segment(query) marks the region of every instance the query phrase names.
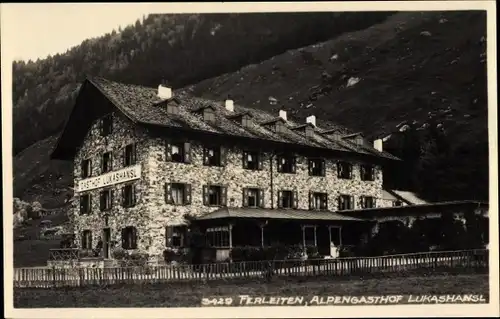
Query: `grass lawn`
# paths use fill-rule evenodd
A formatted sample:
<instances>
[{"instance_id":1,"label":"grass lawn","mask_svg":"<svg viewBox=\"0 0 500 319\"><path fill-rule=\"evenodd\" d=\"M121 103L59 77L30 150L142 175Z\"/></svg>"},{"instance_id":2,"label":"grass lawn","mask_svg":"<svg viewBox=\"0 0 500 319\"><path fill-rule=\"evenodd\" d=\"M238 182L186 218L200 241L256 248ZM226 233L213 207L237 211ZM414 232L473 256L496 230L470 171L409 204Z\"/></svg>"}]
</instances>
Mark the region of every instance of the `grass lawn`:
<instances>
[{"instance_id":1,"label":"grass lawn","mask_svg":"<svg viewBox=\"0 0 500 319\"><path fill-rule=\"evenodd\" d=\"M316 295L376 295L399 294L481 294L488 299L489 287L488 274L450 274L442 273L426 276L420 275L400 276L402 275L366 278L334 278L330 277L298 278L276 278L269 283L262 280L246 281L230 281L226 282L216 281L203 284L195 283L117 286L101 287L43 289L31 288L14 289L14 304L15 308L72 307L195 307L200 306L201 297L219 297L230 296L234 297L241 294L264 296L294 296L301 295L307 298Z\"/></svg>"}]
</instances>

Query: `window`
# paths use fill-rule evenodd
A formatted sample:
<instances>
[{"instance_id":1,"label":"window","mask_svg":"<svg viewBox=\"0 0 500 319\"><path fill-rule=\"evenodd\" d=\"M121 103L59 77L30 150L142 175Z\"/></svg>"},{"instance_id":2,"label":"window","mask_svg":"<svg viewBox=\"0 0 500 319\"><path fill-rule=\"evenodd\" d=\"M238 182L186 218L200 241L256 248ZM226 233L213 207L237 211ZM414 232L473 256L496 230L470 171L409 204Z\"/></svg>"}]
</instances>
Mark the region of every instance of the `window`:
<instances>
[{"instance_id":1,"label":"window","mask_svg":"<svg viewBox=\"0 0 500 319\"><path fill-rule=\"evenodd\" d=\"M191 203L191 184L175 183L165 184L165 198L167 204L178 205L187 205Z\"/></svg>"},{"instance_id":2,"label":"window","mask_svg":"<svg viewBox=\"0 0 500 319\"><path fill-rule=\"evenodd\" d=\"M100 210L103 211L110 210L112 207L112 197L113 193L112 190L105 190L100 192Z\"/></svg>"},{"instance_id":3,"label":"window","mask_svg":"<svg viewBox=\"0 0 500 319\"><path fill-rule=\"evenodd\" d=\"M361 176L361 180L366 181L374 181L375 179L375 170L373 166L371 165L362 165L360 168Z\"/></svg>"},{"instance_id":4,"label":"window","mask_svg":"<svg viewBox=\"0 0 500 319\"><path fill-rule=\"evenodd\" d=\"M314 137L314 128L308 125L304 128L305 132L305 136L308 137Z\"/></svg>"},{"instance_id":5,"label":"window","mask_svg":"<svg viewBox=\"0 0 500 319\"><path fill-rule=\"evenodd\" d=\"M310 209L313 210L326 210L328 206L327 204L327 200L328 196L327 193L314 192L310 192L310 199L309 197L310 203Z\"/></svg>"},{"instance_id":6,"label":"window","mask_svg":"<svg viewBox=\"0 0 500 319\"><path fill-rule=\"evenodd\" d=\"M275 123L275 132L280 133L284 133L286 129L286 127L284 123L280 120Z\"/></svg>"},{"instance_id":7,"label":"window","mask_svg":"<svg viewBox=\"0 0 500 319\"><path fill-rule=\"evenodd\" d=\"M215 227L213 228L208 228L206 231L206 242L207 246L212 247L228 247L229 245L229 227Z\"/></svg>"},{"instance_id":8,"label":"window","mask_svg":"<svg viewBox=\"0 0 500 319\"><path fill-rule=\"evenodd\" d=\"M135 205L136 203L136 196L135 185L129 184L131 185L125 185L122 189L122 193L123 207L131 207Z\"/></svg>"},{"instance_id":9,"label":"window","mask_svg":"<svg viewBox=\"0 0 500 319\"><path fill-rule=\"evenodd\" d=\"M364 208L374 208L375 206L375 198L371 196L362 196L361 199L361 207Z\"/></svg>"},{"instance_id":10,"label":"window","mask_svg":"<svg viewBox=\"0 0 500 319\"><path fill-rule=\"evenodd\" d=\"M132 226L128 226L128 227L123 228L121 233L122 241L122 248L128 250L133 249L137 249L137 230L136 228Z\"/></svg>"},{"instance_id":11,"label":"window","mask_svg":"<svg viewBox=\"0 0 500 319\"><path fill-rule=\"evenodd\" d=\"M221 147L207 147L205 148L204 149L204 165L207 166L221 166L222 164L222 156L223 156Z\"/></svg>"},{"instance_id":12,"label":"window","mask_svg":"<svg viewBox=\"0 0 500 319\"><path fill-rule=\"evenodd\" d=\"M398 200L394 200L393 203L393 207L396 207L403 206L403 205L402 201Z\"/></svg>"},{"instance_id":13,"label":"window","mask_svg":"<svg viewBox=\"0 0 500 319\"><path fill-rule=\"evenodd\" d=\"M257 152L244 151L243 154L243 168L251 170L257 170L262 169L261 164L259 153Z\"/></svg>"},{"instance_id":14,"label":"window","mask_svg":"<svg viewBox=\"0 0 500 319\"><path fill-rule=\"evenodd\" d=\"M251 121L250 116L246 115L243 115L241 118L241 125L244 127L249 127L251 123Z\"/></svg>"},{"instance_id":15,"label":"window","mask_svg":"<svg viewBox=\"0 0 500 319\"><path fill-rule=\"evenodd\" d=\"M211 122L211 123L215 122L215 111L211 108L205 108L203 112L203 116L205 121L207 122Z\"/></svg>"},{"instance_id":16,"label":"window","mask_svg":"<svg viewBox=\"0 0 500 319\"><path fill-rule=\"evenodd\" d=\"M134 144L130 144L125 147L124 161L124 165L125 167L127 166L134 165L136 162L136 145Z\"/></svg>"},{"instance_id":17,"label":"window","mask_svg":"<svg viewBox=\"0 0 500 319\"><path fill-rule=\"evenodd\" d=\"M89 230L83 230L81 234L81 248L85 250L90 250L93 248L92 245L92 232Z\"/></svg>"},{"instance_id":18,"label":"window","mask_svg":"<svg viewBox=\"0 0 500 319\"><path fill-rule=\"evenodd\" d=\"M165 235L166 241L166 246L169 247L184 247L185 245L185 240L186 226L167 226Z\"/></svg>"},{"instance_id":19,"label":"window","mask_svg":"<svg viewBox=\"0 0 500 319\"><path fill-rule=\"evenodd\" d=\"M322 159L309 159L309 175L312 176L325 176L326 172L325 167L325 161Z\"/></svg>"},{"instance_id":20,"label":"window","mask_svg":"<svg viewBox=\"0 0 500 319\"><path fill-rule=\"evenodd\" d=\"M90 159L85 159L87 160L83 160L81 166L81 176L82 178L86 178L90 177L92 172L91 161Z\"/></svg>"},{"instance_id":21,"label":"window","mask_svg":"<svg viewBox=\"0 0 500 319\"><path fill-rule=\"evenodd\" d=\"M90 194L80 195L80 214L82 215L91 213L91 196Z\"/></svg>"},{"instance_id":22,"label":"window","mask_svg":"<svg viewBox=\"0 0 500 319\"><path fill-rule=\"evenodd\" d=\"M186 142L181 142L175 143L168 141L166 143L166 160L168 161L180 163L190 163L191 156L190 155L190 143Z\"/></svg>"},{"instance_id":23,"label":"window","mask_svg":"<svg viewBox=\"0 0 500 319\"><path fill-rule=\"evenodd\" d=\"M347 210L354 209L354 197L349 195L340 195L338 199L338 210Z\"/></svg>"},{"instance_id":24,"label":"window","mask_svg":"<svg viewBox=\"0 0 500 319\"><path fill-rule=\"evenodd\" d=\"M277 168L278 172L283 173L295 173L296 171L296 158L293 156L286 155L282 155L277 157L277 163L278 167Z\"/></svg>"},{"instance_id":25,"label":"window","mask_svg":"<svg viewBox=\"0 0 500 319\"><path fill-rule=\"evenodd\" d=\"M107 136L111 134L112 132L112 128L113 120L111 115L105 115L101 120L101 135L103 136Z\"/></svg>"},{"instance_id":26,"label":"window","mask_svg":"<svg viewBox=\"0 0 500 319\"><path fill-rule=\"evenodd\" d=\"M169 103L168 105L167 103L167 113L170 114L179 114L179 108L177 104L173 103Z\"/></svg>"},{"instance_id":27,"label":"window","mask_svg":"<svg viewBox=\"0 0 500 319\"><path fill-rule=\"evenodd\" d=\"M278 204L279 208L297 208L298 204L298 199L297 192L295 191L281 191L279 192L278 193Z\"/></svg>"},{"instance_id":28,"label":"window","mask_svg":"<svg viewBox=\"0 0 500 319\"><path fill-rule=\"evenodd\" d=\"M345 162L338 162L337 164L337 168L338 178L347 179L351 179L352 177L352 164Z\"/></svg>"},{"instance_id":29,"label":"window","mask_svg":"<svg viewBox=\"0 0 500 319\"><path fill-rule=\"evenodd\" d=\"M223 186L206 185L203 187L203 191L204 205L209 206L226 206L227 200L227 188Z\"/></svg>"},{"instance_id":30,"label":"window","mask_svg":"<svg viewBox=\"0 0 500 319\"><path fill-rule=\"evenodd\" d=\"M264 207L263 199L264 193L265 192L261 189L255 188L244 188L243 191L243 206L246 207Z\"/></svg>"},{"instance_id":31,"label":"window","mask_svg":"<svg viewBox=\"0 0 500 319\"><path fill-rule=\"evenodd\" d=\"M101 166L102 164L101 170L102 168L102 173L104 173L108 172L112 170L112 154L111 152L107 152L102 155L102 159Z\"/></svg>"}]
</instances>

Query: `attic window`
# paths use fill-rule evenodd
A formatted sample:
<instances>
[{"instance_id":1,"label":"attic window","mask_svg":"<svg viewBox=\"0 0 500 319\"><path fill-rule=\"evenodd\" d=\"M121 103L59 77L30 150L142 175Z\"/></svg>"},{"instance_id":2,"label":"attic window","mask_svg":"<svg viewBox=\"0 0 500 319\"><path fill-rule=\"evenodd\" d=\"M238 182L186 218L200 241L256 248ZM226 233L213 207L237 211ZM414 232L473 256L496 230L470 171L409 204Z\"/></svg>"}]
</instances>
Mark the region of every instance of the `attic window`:
<instances>
[{"instance_id":1,"label":"attic window","mask_svg":"<svg viewBox=\"0 0 500 319\"><path fill-rule=\"evenodd\" d=\"M363 137L361 136L357 136L355 139L355 143L358 145L363 145L364 141L363 142Z\"/></svg>"},{"instance_id":2,"label":"attic window","mask_svg":"<svg viewBox=\"0 0 500 319\"><path fill-rule=\"evenodd\" d=\"M173 103L169 103L168 105L167 103L167 113L170 114L179 114L179 108L177 104Z\"/></svg>"},{"instance_id":3,"label":"attic window","mask_svg":"<svg viewBox=\"0 0 500 319\"><path fill-rule=\"evenodd\" d=\"M285 128L286 128L284 123L281 121L277 121L275 124L275 132L279 133L283 133L285 132Z\"/></svg>"},{"instance_id":4,"label":"attic window","mask_svg":"<svg viewBox=\"0 0 500 319\"><path fill-rule=\"evenodd\" d=\"M310 126L306 126L305 129L305 136L308 137L313 137L314 135L314 129Z\"/></svg>"},{"instance_id":5,"label":"attic window","mask_svg":"<svg viewBox=\"0 0 500 319\"><path fill-rule=\"evenodd\" d=\"M112 128L113 120L111 114L108 114L101 119L101 131L100 129L101 136L107 136L111 134L112 132Z\"/></svg>"},{"instance_id":6,"label":"attic window","mask_svg":"<svg viewBox=\"0 0 500 319\"><path fill-rule=\"evenodd\" d=\"M213 109L211 108L205 108L203 112L203 116L205 121L213 123L214 121L215 123L215 113Z\"/></svg>"},{"instance_id":7,"label":"attic window","mask_svg":"<svg viewBox=\"0 0 500 319\"><path fill-rule=\"evenodd\" d=\"M244 127L249 127L250 125L250 116L246 115L243 115L241 118L241 125Z\"/></svg>"}]
</instances>

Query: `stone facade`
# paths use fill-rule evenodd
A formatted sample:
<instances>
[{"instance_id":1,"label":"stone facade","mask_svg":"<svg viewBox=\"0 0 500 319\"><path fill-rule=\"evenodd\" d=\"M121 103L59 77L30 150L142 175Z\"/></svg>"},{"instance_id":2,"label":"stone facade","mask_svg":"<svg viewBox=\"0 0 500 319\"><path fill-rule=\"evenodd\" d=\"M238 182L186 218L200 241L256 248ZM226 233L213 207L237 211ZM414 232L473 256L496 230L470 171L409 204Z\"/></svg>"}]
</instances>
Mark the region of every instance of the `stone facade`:
<instances>
[{"instance_id":1,"label":"stone facade","mask_svg":"<svg viewBox=\"0 0 500 319\"><path fill-rule=\"evenodd\" d=\"M276 158L270 150L261 154L262 166L260 170L247 170L242 165L243 149L235 147L225 149L226 156L225 165L217 167L203 165L203 144L198 141L190 141L190 163L177 163L166 160L166 144L164 139L152 137L120 114L113 114L113 133L106 138L99 135L99 120L92 126L75 158L74 167L75 185L81 178L81 162L89 157L92 161L92 177L101 174L99 162L103 152L113 151L113 171L121 169L123 164L123 148L130 143L136 143L137 162L142 171L141 178L135 181L137 202L134 207L124 208L120 203L122 183L109 188L114 192L112 209L107 218L99 210L99 193L102 189L91 190L92 198L92 212L88 215L81 215L78 197L82 194L76 193L71 215L78 247L81 247L80 239L82 230L92 230L93 247L105 226L111 229L111 240L121 243L121 229L128 226L135 226L138 234L137 249L153 255L160 255L165 248L165 226L185 224L183 216L187 213L201 215L219 208L206 206L203 202L203 184L219 184L227 187L227 207L242 207L243 195L243 188L258 188L264 191L264 208L278 207L278 192L282 190L296 191L298 196L297 209L309 210L309 191L328 193L328 210L337 210L337 197L341 194L354 196L354 209L361 209L361 196L371 196L376 199L377 207L382 198L382 184L383 176L381 167L375 166L375 181L362 181L360 175L360 163L353 163L352 179L341 179L337 177L336 161L341 159L330 158L325 161L325 176L308 176L308 158L296 153L296 173L278 173L276 167ZM167 204L165 198L165 183L183 183L191 185L191 204L183 206ZM271 172L271 160L274 165Z\"/></svg>"}]
</instances>

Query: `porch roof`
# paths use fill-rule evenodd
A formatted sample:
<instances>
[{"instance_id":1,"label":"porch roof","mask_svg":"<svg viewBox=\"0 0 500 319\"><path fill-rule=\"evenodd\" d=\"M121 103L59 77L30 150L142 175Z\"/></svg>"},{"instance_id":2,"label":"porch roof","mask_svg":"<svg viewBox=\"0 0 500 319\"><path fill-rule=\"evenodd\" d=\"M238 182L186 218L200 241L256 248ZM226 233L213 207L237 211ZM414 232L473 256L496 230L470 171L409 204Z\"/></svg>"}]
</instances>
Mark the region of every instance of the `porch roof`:
<instances>
[{"instance_id":1,"label":"porch roof","mask_svg":"<svg viewBox=\"0 0 500 319\"><path fill-rule=\"evenodd\" d=\"M342 215L335 212L329 211L300 210L294 209L277 209L255 208L234 208L224 207L215 211L199 217L196 220L207 220L227 218L243 218L266 219L277 219L300 220L312 220L335 221L362 221L364 220L350 216Z\"/></svg>"}]
</instances>

